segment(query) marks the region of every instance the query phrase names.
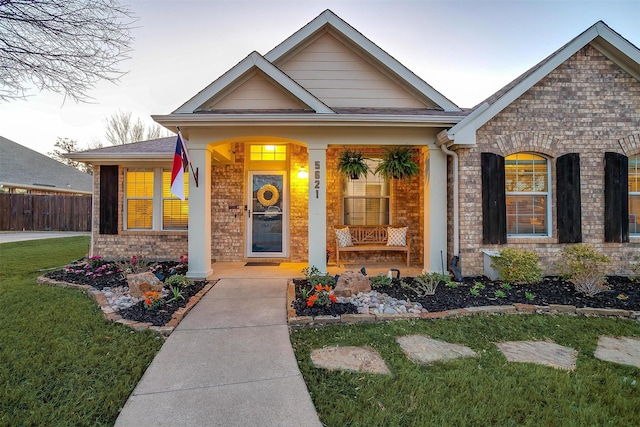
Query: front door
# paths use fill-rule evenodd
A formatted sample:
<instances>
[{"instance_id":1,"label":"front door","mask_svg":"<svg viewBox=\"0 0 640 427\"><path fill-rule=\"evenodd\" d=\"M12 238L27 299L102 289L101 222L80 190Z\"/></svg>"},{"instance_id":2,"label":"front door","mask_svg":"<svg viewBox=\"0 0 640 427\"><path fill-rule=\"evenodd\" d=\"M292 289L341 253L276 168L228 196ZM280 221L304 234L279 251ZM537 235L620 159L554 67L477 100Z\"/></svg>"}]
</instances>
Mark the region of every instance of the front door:
<instances>
[{"instance_id":1,"label":"front door","mask_svg":"<svg viewBox=\"0 0 640 427\"><path fill-rule=\"evenodd\" d=\"M286 237L287 233L286 220L286 211L287 207L285 193L286 185L284 172L249 172L249 181L247 235L247 257L286 257Z\"/></svg>"}]
</instances>

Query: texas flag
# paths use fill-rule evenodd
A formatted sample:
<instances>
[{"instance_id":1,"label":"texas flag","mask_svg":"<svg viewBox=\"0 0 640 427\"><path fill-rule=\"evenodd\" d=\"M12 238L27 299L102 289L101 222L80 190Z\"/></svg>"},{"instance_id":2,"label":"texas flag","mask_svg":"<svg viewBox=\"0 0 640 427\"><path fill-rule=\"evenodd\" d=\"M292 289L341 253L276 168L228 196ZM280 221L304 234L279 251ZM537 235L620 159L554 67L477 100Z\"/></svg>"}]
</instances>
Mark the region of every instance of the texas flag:
<instances>
[{"instance_id":1,"label":"texas flag","mask_svg":"<svg viewBox=\"0 0 640 427\"><path fill-rule=\"evenodd\" d=\"M184 172L186 172L190 162L185 144L184 144L181 133L178 132L176 147L174 155L171 179L171 184L170 193L184 201L185 200L184 187Z\"/></svg>"}]
</instances>

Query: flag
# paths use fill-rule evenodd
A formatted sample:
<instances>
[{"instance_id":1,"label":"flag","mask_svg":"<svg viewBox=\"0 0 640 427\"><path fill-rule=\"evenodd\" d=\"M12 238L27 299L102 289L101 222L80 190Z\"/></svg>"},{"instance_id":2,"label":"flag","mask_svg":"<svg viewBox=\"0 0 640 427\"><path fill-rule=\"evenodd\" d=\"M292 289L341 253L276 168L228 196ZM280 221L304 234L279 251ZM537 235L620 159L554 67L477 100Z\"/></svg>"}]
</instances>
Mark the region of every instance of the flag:
<instances>
[{"instance_id":1,"label":"flag","mask_svg":"<svg viewBox=\"0 0 640 427\"><path fill-rule=\"evenodd\" d=\"M184 144L181 133L178 132L176 147L174 155L171 179L171 184L170 193L184 201L185 200L184 187L184 172L186 172L190 162L185 144Z\"/></svg>"}]
</instances>

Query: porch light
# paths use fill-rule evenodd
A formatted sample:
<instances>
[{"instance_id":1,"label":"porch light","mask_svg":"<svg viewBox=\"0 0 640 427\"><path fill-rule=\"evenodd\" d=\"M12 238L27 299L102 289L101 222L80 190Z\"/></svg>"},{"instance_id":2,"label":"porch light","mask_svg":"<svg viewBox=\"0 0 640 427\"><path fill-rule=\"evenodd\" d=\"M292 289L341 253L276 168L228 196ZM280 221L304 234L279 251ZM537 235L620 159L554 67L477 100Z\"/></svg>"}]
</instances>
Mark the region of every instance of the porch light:
<instances>
[{"instance_id":1,"label":"porch light","mask_svg":"<svg viewBox=\"0 0 640 427\"><path fill-rule=\"evenodd\" d=\"M302 179L307 179L308 177L308 172L306 168L301 166L297 173L297 178Z\"/></svg>"}]
</instances>

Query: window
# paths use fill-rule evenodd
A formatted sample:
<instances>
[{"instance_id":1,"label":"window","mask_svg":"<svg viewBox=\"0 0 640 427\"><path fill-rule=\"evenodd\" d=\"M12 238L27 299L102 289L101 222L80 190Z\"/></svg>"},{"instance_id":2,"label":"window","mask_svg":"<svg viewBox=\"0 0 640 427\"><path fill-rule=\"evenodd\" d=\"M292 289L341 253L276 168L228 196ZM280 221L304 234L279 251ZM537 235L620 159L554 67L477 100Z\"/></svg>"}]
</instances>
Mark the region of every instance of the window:
<instances>
[{"instance_id":1,"label":"window","mask_svg":"<svg viewBox=\"0 0 640 427\"><path fill-rule=\"evenodd\" d=\"M184 175L185 189L185 202L181 201L170 193L171 171L158 169L129 169L125 171L125 220L126 228L130 230L186 230L188 225L188 172Z\"/></svg>"},{"instance_id":2,"label":"window","mask_svg":"<svg viewBox=\"0 0 640 427\"><path fill-rule=\"evenodd\" d=\"M541 156L529 153L519 153L505 157L505 187L507 235L514 236L549 236L549 211L550 189L549 180L550 176L548 160Z\"/></svg>"},{"instance_id":3,"label":"window","mask_svg":"<svg viewBox=\"0 0 640 427\"><path fill-rule=\"evenodd\" d=\"M146 170L127 170L125 181L125 194L126 202L125 204L127 229L152 229L154 182L154 172Z\"/></svg>"},{"instance_id":4,"label":"window","mask_svg":"<svg viewBox=\"0 0 640 427\"><path fill-rule=\"evenodd\" d=\"M366 159L370 171L366 176L359 179L345 179L343 189L343 223L346 225L379 225L390 224L390 186L388 181L381 177L372 173L378 164L377 160Z\"/></svg>"},{"instance_id":5,"label":"window","mask_svg":"<svg viewBox=\"0 0 640 427\"><path fill-rule=\"evenodd\" d=\"M636 155L628 158L628 181L629 203L629 233L633 236L640 237L640 155Z\"/></svg>"},{"instance_id":6,"label":"window","mask_svg":"<svg viewBox=\"0 0 640 427\"><path fill-rule=\"evenodd\" d=\"M287 153L286 152L286 145L250 145L250 161L285 161Z\"/></svg>"}]
</instances>

